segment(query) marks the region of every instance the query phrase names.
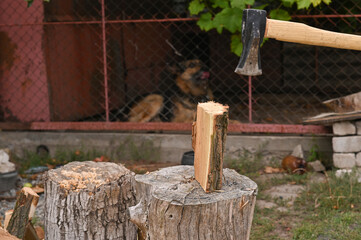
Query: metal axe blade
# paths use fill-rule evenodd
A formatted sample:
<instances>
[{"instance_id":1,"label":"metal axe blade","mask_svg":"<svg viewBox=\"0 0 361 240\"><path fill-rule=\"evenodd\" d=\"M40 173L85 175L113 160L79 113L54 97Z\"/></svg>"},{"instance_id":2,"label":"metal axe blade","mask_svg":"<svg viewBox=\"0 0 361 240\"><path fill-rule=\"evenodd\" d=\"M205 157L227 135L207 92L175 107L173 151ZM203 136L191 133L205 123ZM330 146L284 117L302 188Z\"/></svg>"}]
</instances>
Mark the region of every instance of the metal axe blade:
<instances>
[{"instance_id":1,"label":"metal axe blade","mask_svg":"<svg viewBox=\"0 0 361 240\"><path fill-rule=\"evenodd\" d=\"M247 9L243 11L242 24L242 37L243 49L241 57L237 67L235 70L236 73L244 75L253 76L262 75L260 52L260 44L262 43L265 31L266 22L266 18L267 12L262 10Z\"/></svg>"}]
</instances>

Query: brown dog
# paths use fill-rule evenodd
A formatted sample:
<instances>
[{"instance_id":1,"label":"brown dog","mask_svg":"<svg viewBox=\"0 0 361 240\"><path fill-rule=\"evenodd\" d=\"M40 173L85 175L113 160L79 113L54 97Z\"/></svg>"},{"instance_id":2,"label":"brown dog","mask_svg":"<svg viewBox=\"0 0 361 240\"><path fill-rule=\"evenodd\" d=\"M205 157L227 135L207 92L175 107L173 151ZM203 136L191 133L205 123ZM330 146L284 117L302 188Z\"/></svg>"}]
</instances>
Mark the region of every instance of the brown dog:
<instances>
[{"instance_id":1,"label":"brown dog","mask_svg":"<svg viewBox=\"0 0 361 240\"><path fill-rule=\"evenodd\" d=\"M196 58L192 60L188 60L168 67L168 70L172 76L170 81L165 81L160 84L160 93L152 94L148 95L131 107L128 120L131 122L167 121L176 122L193 122L195 117L196 107L198 102L213 100L213 94L209 87L209 72L204 63Z\"/></svg>"}]
</instances>

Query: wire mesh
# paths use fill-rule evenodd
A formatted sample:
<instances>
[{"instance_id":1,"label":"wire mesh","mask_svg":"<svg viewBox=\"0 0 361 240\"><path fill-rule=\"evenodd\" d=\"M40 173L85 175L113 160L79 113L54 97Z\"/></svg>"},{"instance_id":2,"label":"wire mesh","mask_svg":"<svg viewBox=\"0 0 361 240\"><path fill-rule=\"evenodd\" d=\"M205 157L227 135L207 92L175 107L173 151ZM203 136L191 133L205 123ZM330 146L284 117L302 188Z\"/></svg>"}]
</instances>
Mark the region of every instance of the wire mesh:
<instances>
[{"instance_id":1,"label":"wire mesh","mask_svg":"<svg viewBox=\"0 0 361 240\"><path fill-rule=\"evenodd\" d=\"M361 91L361 52L355 51L318 47L268 40L261 49L263 76L250 78L239 76L233 72L238 62L238 57L230 52L230 35L226 32L221 35L214 31L202 32L196 24L197 18L189 16L187 0L160 1L140 0L129 1L120 0L69 0L44 2L35 0L29 9L23 0L3 0L0 4L0 87L1 95L0 122L113 121L193 121L195 104L200 101L213 100L230 106L230 119L235 122L250 123L301 124L303 118L327 111L321 101ZM361 4L355 0L335 1L329 6L294 13L293 21L302 22L315 27L338 32L357 34L361 33ZM193 65L188 60L200 59L201 63ZM132 117L136 113L138 120Z\"/></svg>"}]
</instances>

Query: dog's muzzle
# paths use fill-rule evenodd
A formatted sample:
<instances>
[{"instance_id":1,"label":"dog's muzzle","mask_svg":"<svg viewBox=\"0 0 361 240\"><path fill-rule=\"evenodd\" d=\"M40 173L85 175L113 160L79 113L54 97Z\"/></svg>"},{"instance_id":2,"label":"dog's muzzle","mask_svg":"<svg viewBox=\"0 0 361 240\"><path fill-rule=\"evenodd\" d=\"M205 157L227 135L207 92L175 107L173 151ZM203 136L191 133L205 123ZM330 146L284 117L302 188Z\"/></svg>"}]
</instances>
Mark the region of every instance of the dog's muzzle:
<instances>
[{"instance_id":1,"label":"dog's muzzle","mask_svg":"<svg viewBox=\"0 0 361 240\"><path fill-rule=\"evenodd\" d=\"M210 77L210 73L206 71L204 71L203 73L202 71L201 79L203 80L204 79L208 79Z\"/></svg>"}]
</instances>

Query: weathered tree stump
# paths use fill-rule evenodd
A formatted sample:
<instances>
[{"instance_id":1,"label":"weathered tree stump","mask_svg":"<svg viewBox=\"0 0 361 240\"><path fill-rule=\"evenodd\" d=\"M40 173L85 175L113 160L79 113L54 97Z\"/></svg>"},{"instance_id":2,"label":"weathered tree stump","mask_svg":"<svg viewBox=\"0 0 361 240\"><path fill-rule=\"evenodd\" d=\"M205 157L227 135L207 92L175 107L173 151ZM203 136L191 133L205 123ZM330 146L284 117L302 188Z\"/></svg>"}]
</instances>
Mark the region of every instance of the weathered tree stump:
<instances>
[{"instance_id":1,"label":"weathered tree stump","mask_svg":"<svg viewBox=\"0 0 361 240\"><path fill-rule=\"evenodd\" d=\"M222 189L211 193L206 193L194 178L194 166L176 166L162 169L158 171L143 175L136 175L135 182L138 204L129 208L131 221L135 223L141 231L143 239L159 240L166 239L187 239L191 240L210 239L218 240L227 239L249 239L250 232L257 192L257 184L248 178L239 174L235 170L224 169L223 174Z\"/></svg>"},{"instance_id":2,"label":"weathered tree stump","mask_svg":"<svg viewBox=\"0 0 361 240\"><path fill-rule=\"evenodd\" d=\"M102 162L72 162L60 168L48 171L45 182L45 239L94 239L98 240L107 239L137 239L137 229L135 225L129 221L127 209L135 204L135 197L133 189L134 173L122 166L114 163Z\"/></svg>"}]
</instances>

